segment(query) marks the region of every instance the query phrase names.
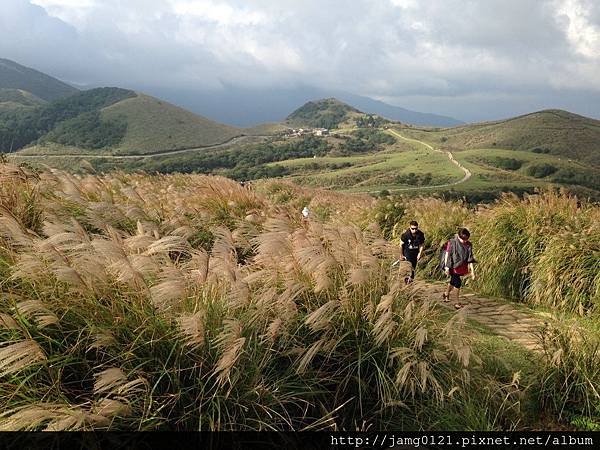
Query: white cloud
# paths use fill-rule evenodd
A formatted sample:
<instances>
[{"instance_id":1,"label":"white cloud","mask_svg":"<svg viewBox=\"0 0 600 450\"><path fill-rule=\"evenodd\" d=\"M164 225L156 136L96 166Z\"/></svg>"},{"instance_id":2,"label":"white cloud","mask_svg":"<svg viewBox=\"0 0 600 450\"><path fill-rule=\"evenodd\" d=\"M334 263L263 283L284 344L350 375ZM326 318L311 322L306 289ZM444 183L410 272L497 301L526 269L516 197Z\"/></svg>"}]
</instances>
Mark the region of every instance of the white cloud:
<instances>
[{"instance_id":1,"label":"white cloud","mask_svg":"<svg viewBox=\"0 0 600 450\"><path fill-rule=\"evenodd\" d=\"M566 37L577 53L587 58L595 60L600 60L600 26L592 23L589 17L591 14L591 3L580 0L565 0L557 2L557 6L556 13L559 20L565 18Z\"/></svg>"}]
</instances>

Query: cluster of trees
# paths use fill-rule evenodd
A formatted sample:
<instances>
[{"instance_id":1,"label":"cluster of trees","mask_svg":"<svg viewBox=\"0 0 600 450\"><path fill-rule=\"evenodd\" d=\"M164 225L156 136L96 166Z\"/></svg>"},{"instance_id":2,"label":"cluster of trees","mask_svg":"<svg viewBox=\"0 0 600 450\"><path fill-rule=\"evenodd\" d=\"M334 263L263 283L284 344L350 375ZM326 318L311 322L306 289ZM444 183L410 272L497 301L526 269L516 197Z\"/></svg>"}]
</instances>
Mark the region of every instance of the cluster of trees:
<instances>
[{"instance_id":1,"label":"cluster of trees","mask_svg":"<svg viewBox=\"0 0 600 450\"><path fill-rule=\"evenodd\" d=\"M246 180L287 175L289 171L281 166L267 166L268 163L296 158L304 158L316 156L322 156L328 153L332 147L326 140L315 136L307 136L301 139L282 143L271 142L249 145L242 148L225 149L217 152L200 152L187 156L178 155L169 158L153 159L146 160L142 163L132 163L131 169L140 169L152 172L169 173L173 172L188 173L219 173L231 178L239 180ZM107 165L104 169L108 169L111 165Z\"/></svg>"},{"instance_id":2,"label":"cluster of trees","mask_svg":"<svg viewBox=\"0 0 600 450\"><path fill-rule=\"evenodd\" d=\"M527 175L532 176L536 178L543 178L553 174L558 170L556 167L551 164L547 163L543 163L541 164L536 164L528 166L526 171Z\"/></svg>"},{"instance_id":3,"label":"cluster of trees","mask_svg":"<svg viewBox=\"0 0 600 450\"><path fill-rule=\"evenodd\" d=\"M541 154L548 154L550 153L550 149L546 148L538 147L536 147L531 149L531 152Z\"/></svg>"},{"instance_id":4,"label":"cluster of trees","mask_svg":"<svg viewBox=\"0 0 600 450\"><path fill-rule=\"evenodd\" d=\"M518 160L514 158L496 157L492 157L494 158L489 158L485 159L485 163L493 166L499 168L506 170L513 170L511 171L517 170L522 167L523 162L522 160Z\"/></svg>"},{"instance_id":5,"label":"cluster of trees","mask_svg":"<svg viewBox=\"0 0 600 450\"><path fill-rule=\"evenodd\" d=\"M393 144L397 141L394 137L382 131L369 128L364 128L353 132L352 137L348 139L340 145L340 152L342 155L346 155L372 152L381 150L384 144Z\"/></svg>"},{"instance_id":6,"label":"cluster of trees","mask_svg":"<svg viewBox=\"0 0 600 450\"><path fill-rule=\"evenodd\" d=\"M597 190L599 190L598 173L597 171L580 169L580 170L572 168L560 168L552 177L552 181L559 183L582 186Z\"/></svg>"},{"instance_id":7,"label":"cluster of trees","mask_svg":"<svg viewBox=\"0 0 600 450\"><path fill-rule=\"evenodd\" d=\"M119 145L127 131L127 123L125 119L118 119L102 120L99 111L91 111L59 123L54 129L39 139L39 143L52 142L65 145L70 145L82 148L93 149L97 149Z\"/></svg>"},{"instance_id":8,"label":"cluster of trees","mask_svg":"<svg viewBox=\"0 0 600 450\"><path fill-rule=\"evenodd\" d=\"M136 96L135 92L118 88L98 88L75 94L52 102L35 109L22 109L0 112L0 150L8 152L17 150L33 143L51 131L61 123L73 119L82 114L96 112L105 107L127 98ZM78 142L92 142L94 146L104 141L113 142L115 138L122 130L122 124L109 123L100 125L101 129L108 132L112 135L107 139L89 136L89 131L86 127L96 119L92 116L85 117L79 122L75 122L65 125L62 129ZM53 133L53 139L58 139L59 129ZM74 130L81 125L81 134ZM69 139L60 138L64 141Z\"/></svg>"},{"instance_id":9,"label":"cluster of trees","mask_svg":"<svg viewBox=\"0 0 600 450\"><path fill-rule=\"evenodd\" d=\"M284 176L290 173L288 169L282 166L277 165L275 166L270 166L262 165L257 167L249 166L240 166L225 171L223 175L229 178L242 181L247 180L251 180L263 178L268 178Z\"/></svg>"},{"instance_id":10,"label":"cluster of trees","mask_svg":"<svg viewBox=\"0 0 600 450\"><path fill-rule=\"evenodd\" d=\"M414 186L429 186L432 182L433 178L431 173L417 174L410 172L411 173L397 175L394 180L396 184L400 184Z\"/></svg>"},{"instance_id":11,"label":"cluster of trees","mask_svg":"<svg viewBox=\"0 0 600 450\"><path fill-rule=\"evenodd\" d=\"M362 128L376 128L384 125L385 124L389 123L389 120L385 119L381 117L369 114L369 115L358 117L355 121L357 127Z\"/></svg>"}]
</instances>

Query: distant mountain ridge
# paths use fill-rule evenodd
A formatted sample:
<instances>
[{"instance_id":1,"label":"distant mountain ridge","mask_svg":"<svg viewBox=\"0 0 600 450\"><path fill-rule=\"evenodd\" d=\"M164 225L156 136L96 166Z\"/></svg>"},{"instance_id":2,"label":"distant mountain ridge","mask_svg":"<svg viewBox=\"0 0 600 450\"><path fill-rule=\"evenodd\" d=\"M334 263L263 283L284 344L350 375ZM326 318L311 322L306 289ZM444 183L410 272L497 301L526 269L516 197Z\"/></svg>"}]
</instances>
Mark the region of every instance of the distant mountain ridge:
<instances>
[{"instance_id":1,"label":"distant mountain ridge","mask_svg":"<svg viewBox=\"0 0 600 450\"><path fill-rule=\"evenodd\" d=\"M466 123L451 117L435 114L418 112L391 105L384 102L367 97L341 92L335 97L367 113L376 114L388 119L399 121L403 123L422 126L450 127L463 125Z\"/></svg>"},{"instance_id":2,"label":"distant mountain ridge","mask_svg":"<svg viewBox=\"0 0 600 450\"><path fill-rule=\"evenodd\" d=\"M200 91L191 89L169 88L162 88L154 86L139 86L140 90L165 100L196 113L209 117L214 120L242 127L254 126L266 122L281 122L293 111L313 99L336 98L367 114L376 114L388 119L416 125L450 127L465 123L454 118L435 114L422 113L390 105L377 100L337 90L329 90L306 86L290 88L255 89L227 86L221 91Z\"/></svg>"},{"instance_id":3,"label":"distant mountain ridge","mask_svg":"<svg viewBox=\"0 0 600 450\"><path fill-rule=\"evenodd\" d=\"M9 89L17 89L26 91L45 101L51 101L71 95L80 91L79 90L55 78L31 68L23 66L11 60L0 58L0 88Z\"/></svg>"}]
</instances>

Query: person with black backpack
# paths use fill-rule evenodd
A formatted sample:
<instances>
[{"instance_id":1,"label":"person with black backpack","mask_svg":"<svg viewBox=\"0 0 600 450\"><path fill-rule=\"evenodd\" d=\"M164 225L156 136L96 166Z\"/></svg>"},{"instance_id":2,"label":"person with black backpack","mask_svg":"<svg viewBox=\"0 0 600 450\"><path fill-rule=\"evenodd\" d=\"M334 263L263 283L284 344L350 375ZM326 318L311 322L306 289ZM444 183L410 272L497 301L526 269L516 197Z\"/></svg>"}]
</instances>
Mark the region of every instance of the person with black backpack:
<instances>
[{"instance_id":1,"label":"person with black backpack","mask_svg":"<svg viewBox=\"0 0 600 450\"><path fill-rule=\"evenodd\" d=\"M406 260L410 262L412 266L411 276L405 278L405 283L411 283L414 279L416 266L418 261L420 260L424 249L425 237L424 233L418 229L419 227L417 221L411 221L409 225L410 226L401 236L401 255L400 260Z\"/></svg>"},{"instance_id":2,"label":"person with black backpack","mask_svg":"<svg viewBox=\"0 0 600 450\"><path fill-rule=\"evenodd\" d=\"M443 301L448 302L451 291L455 288L457 292L456 303L454 304L455 308L459 309L463 306L460 302L460 289L462 285L461 277L470 274L473 280L475 280L474 264L476 261L473 256L472 245L469 240L470 236L470 232L465 228L461 228L456 236L448 241L442 249L440 256L440 266L446 275L450 277L449 283L443 295Z\"/></svg>"}]
</instances>

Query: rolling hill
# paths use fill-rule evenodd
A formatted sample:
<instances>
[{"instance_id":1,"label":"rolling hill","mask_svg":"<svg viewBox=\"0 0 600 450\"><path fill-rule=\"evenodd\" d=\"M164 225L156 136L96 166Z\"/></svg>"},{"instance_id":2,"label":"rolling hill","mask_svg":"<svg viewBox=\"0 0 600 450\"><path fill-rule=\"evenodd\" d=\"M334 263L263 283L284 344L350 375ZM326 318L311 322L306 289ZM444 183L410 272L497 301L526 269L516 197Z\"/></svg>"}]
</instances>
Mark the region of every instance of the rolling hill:
<instances>
[{"instance_id":1,"label":"rolling hill","mask_svg":"<svg viewBox=\"0 0 600 450\"><path fill-rule=\"evenodd\" d=\"M163 101L143 94L118 88L99 88L81 92L70 97L58 100L31 111L5 115L3 128L0 114L0 150L18 149L22 155L75 154L118 155L155 153L188 148L209 146L226 142L237 136L261 134L264 130L279 129L275 124L255 129L242 129L218 123L194 114Z\"/></svg>"},{"instance_id":2,"label":"rolling hill","mask_svg":"<svg viewBox=\"0 0 600 450\"><path fill-rule=\"evenodd\" d=\"M545 153L560 157L600 166L600 121L561 110L544 110L505 120L473 124L447 129L433 129L427 130L407 129L406 133L411 136L432 143L441 147L460 151L464 149L498 148Z\"/></svg>"},{"instance_id":3,"label":"rolling hill","mask_svg":"<svg viewBox=\"0 0 600 450\"><path fill-rule=\"evenodd\" d=\"M11 60L0 58L0 88L7 89L16 89L29 92L35 96L46 101L51 101L77 93L77 89L57 79L36 70L21 65Z\"/></svg>"},{"instance_id":4,"label":"rolling hill","mask_svg":"<svg viewBox=\"0 0 600 450\"><path fill-rule=\"evenodd\" d=\"M124 120L127 124L127 131L122 141L113 149L114 153L123 154L148 153L163 150L172 150L184 148L207 146L222 143L242 134L242 130L235 127L218 123L197 115L164 101L142 94L136 96L114 104L102 110L101 117L106 120Z\"/></svg>"},{"instance_id":5,"label":"rolling hill","mask_svg":"<svg viewBox=\"0 0 600 450\"><path fill-rule=\"evenodd\" d=\"M310 101L294 111L285 119L287 124L298 127L336 128L341 124L354 118L366 115L357 109L346 104L334 98L328 98L315 101Z\"/></svg>"}]
</instances>

